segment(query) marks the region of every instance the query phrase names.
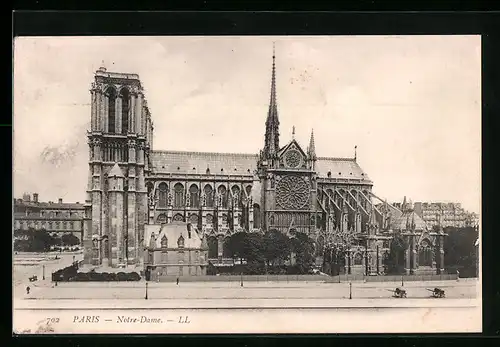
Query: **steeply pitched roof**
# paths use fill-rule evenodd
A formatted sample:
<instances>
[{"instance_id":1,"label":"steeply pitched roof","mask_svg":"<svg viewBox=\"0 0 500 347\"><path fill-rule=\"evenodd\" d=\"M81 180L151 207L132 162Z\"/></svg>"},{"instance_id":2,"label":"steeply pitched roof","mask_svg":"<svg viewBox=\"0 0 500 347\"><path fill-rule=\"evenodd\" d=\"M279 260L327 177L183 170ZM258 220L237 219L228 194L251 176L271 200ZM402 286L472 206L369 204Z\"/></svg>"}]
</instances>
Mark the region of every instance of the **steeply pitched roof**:
<instances>
[{"instance_id":1,"label":"steeply pitched roof","mask_svg":"<svg viewBox=\"0 0 500 347\"><path fill-rule=\"evenodd\" d=\"M28 207L32 208L36 210L36 209L65 210L69 209L72 210L83 210L85 207L82 203L68 203L62 202L64 203L52 202L35 202L31 201L29 202L23 201L19 199L16 199L15 204L14 202L15 207Z\"/></svg>"},{"instance_id":2,"label":"steeply pitched roof","mask_svg":"<svg viewBox=\"0 0 500 347\"><path fill-rule=\"evenodd\" d=\"M227 153L194 152L172 151L154 151L150 154L153 167L153 172L158 173L171 173L194 174L206 174L208 168L210 174L225 175L253 175L257 165L258 155L250 154Z\"/></svg>"},{"instance_id":3,"label":"steeply pitched roof","mask_svg":"<svg viewBox=\"0 0 500 347\"><path fill-rule=\"evenodd\" d=\"M340 158L318 157L315 168L317 172L320 177L327 177L329 171L332 178L352 179L362 179L367 181L371 181L368 176L362 169L354 159L348 158Z\"/></svg>"},{"instance_id":4,"label":"steeply pitched roof","mask_svg":"<svg viewBox=\"0 0 500 347\"><path fill-rule=\"evenodd\" d=\"M206 174L208 167L210 174L237 175L253 175L257 167L258 155L251 154L233 153L194 152L174 151L152 151L151 158L154 173L160 173L201 174ZM339 158L319 157L316 163L316 170L320 177L326 177L330 170L332 178L353 179L371 180L354 159L348 158Z\"/></svg>"},{"instance_id":5,"label":"steeply pitched roof","mask_svg":"<svg viewBox=\"0 0 500 347\"><path fill-rule=\"evenodd\" d=\"M393 230L407 230L409 225L410 227L414 222L416 231L424 231L429 229L426 223L415 211L411 210L407 210L402 213L402 215L396 218L391 222L391 226Z\"/></svg>"}]
</instances>

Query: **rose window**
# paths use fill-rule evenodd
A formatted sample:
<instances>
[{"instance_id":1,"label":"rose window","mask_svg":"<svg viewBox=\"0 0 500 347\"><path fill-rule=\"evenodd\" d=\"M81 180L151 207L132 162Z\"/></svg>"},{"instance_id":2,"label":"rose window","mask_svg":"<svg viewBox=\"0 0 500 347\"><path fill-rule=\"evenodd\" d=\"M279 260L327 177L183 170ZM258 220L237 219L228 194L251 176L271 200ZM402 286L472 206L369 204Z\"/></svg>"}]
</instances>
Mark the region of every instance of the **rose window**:
<instances>
[{"instance_id":1,"label":"rose window","mask_svg":"<svg viewBox=\"0 0 500 347\"><path fill-rule=\"evenodd\" d=\"M285 158L286 165L291 168L295 168L299 166L301 163L301 157L300 153L296 150L291 150L286 153Z\"/></svg>"},{"instance_id":2,"label":"rose window","mask_svg":"<svg viewBox=\"0 0 500 347\"><path fill-rule=\"evenodd\" d=\"M206 223L208 224L212 224L213 220L213 219L212 215L208 214L206 217Z\"/></svg>"},{"instance_id":3,"label":"rose window","mask_svg":"<svg viewBox=\"0 0 500 347\"><path fill-rule=\"evenodd\" d=\"M178 214L176 214L173 218L174 221L184 221L184 217L182 215Z\"/></svg>"},{"instance_id":4,"label":"rose window","mask_svg":"<svg viewBox=\"0 0 500 347\"><path fill-rule=\"evenodd\" d=\"M307 204L309 200L310 188L308 183L303 179L299 177L295 176L286 176L279 181L276 189L277 193L277 201L279 205L285 209L301 209Z\"/></svg>"},{"instance_id":5,"label":"rose window","mask_svg":"<svg viewBox=\"0 0 500 347\"><path fill-rule=\"evenodd\" d=\"M198 215L194 214L192 214L189 218L189 222L192 224L197 224L198 222Z\"/></svg>"}]
</instances>

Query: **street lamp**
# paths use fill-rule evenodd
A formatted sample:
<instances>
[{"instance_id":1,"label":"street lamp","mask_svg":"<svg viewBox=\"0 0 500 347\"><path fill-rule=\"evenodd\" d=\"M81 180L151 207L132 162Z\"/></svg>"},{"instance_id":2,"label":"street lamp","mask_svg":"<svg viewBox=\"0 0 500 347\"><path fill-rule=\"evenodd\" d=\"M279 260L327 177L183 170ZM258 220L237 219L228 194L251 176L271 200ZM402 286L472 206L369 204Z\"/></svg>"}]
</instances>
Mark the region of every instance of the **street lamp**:
<instances>
[{"instance_id":1,"label":"street lamp","mask_svg":"<svg viewBox=\"0 0 500 347\"><path fill-rule=\"evenodd\" d=\"M43 265L42 268L42 277L44 281L45 279L45 265Z\"/></svg>"},{"instance_id":2,"label":"street lamp","mask_svg":"<svg viewBox=\"0 0 500 347\"><path fill-rule=\"evenodd\" d=\"M146 282L145 285L145 300L149 299L148 298L148 282Z\"/></svg>"},{"instance_id":3,"label":"street lamp","mask_svg":"<svg viewBox=\"0 0 500 347\"><path fill-rule=\"evenodd\" d=\"M368 264L369 261L368 256L368 239L366 240L365 249L365 276L367 276L369 275L368 271L369 273Z\"/></svg>"},{"instance_id":4,"label":"street lamp","mask_svg":"<svg viewBox=\"0 0 500 347\"><path fill-rule=\"evenodd\" d=\"M349 299L352 299L352 282L349 282Z\"/></svg>"}]
</instances>

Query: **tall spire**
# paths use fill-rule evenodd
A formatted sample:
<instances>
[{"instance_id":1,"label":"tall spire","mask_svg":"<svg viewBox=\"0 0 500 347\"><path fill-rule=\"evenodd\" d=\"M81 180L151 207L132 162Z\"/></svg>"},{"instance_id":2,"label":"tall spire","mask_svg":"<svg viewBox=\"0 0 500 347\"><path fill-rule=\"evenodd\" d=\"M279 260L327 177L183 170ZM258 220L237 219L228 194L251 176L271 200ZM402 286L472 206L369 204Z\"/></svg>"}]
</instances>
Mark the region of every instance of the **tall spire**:
<instances>
[{"instance_id":1,"label":"tall spire","mask_svg":"<svg viewBox=\"0 0 500 347\"><path fill-rule=\"evenodd\" d=\"M315 145L314 138L314 133L312 129L311 134L310 141L308 149L308 153L310 158L314 160L315 159L316 159Z\"/></svg>"},{"instance_id":2,"label":"tall spire","mask_svg":"<svg viewBox=\"0 0 500 347\"><path fill-rule=\"evenodd\" d=\"M273 42L272 70L270 103L266 123L265 145L264 152L267 157L273 157L279 149L279 122L277 106L276 89L276 78L275 55L275 46Z\"/></svg>"}]
</instances>

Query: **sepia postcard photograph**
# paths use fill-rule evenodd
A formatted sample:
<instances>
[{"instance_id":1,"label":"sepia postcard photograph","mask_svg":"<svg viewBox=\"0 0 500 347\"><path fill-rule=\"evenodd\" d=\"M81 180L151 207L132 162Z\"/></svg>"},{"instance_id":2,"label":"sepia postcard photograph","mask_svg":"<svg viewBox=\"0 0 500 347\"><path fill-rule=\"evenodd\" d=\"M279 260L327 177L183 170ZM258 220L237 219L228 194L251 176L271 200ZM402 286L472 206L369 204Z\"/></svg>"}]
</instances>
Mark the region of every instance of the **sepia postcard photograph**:
<instances>
[{"instance_id":1,"label":"sepia postcard photograph","mask_svg":"<svg viewBox=\"0 0 500 347\"><path fill-rule=\"evenodd\" d=\"M13 44L13 225L12 238L13 334L33 334L388 333L482 332L481 259L481 39L479 35L414 36L171 36L15 37Z\"/></svg>"}]
</instances>

